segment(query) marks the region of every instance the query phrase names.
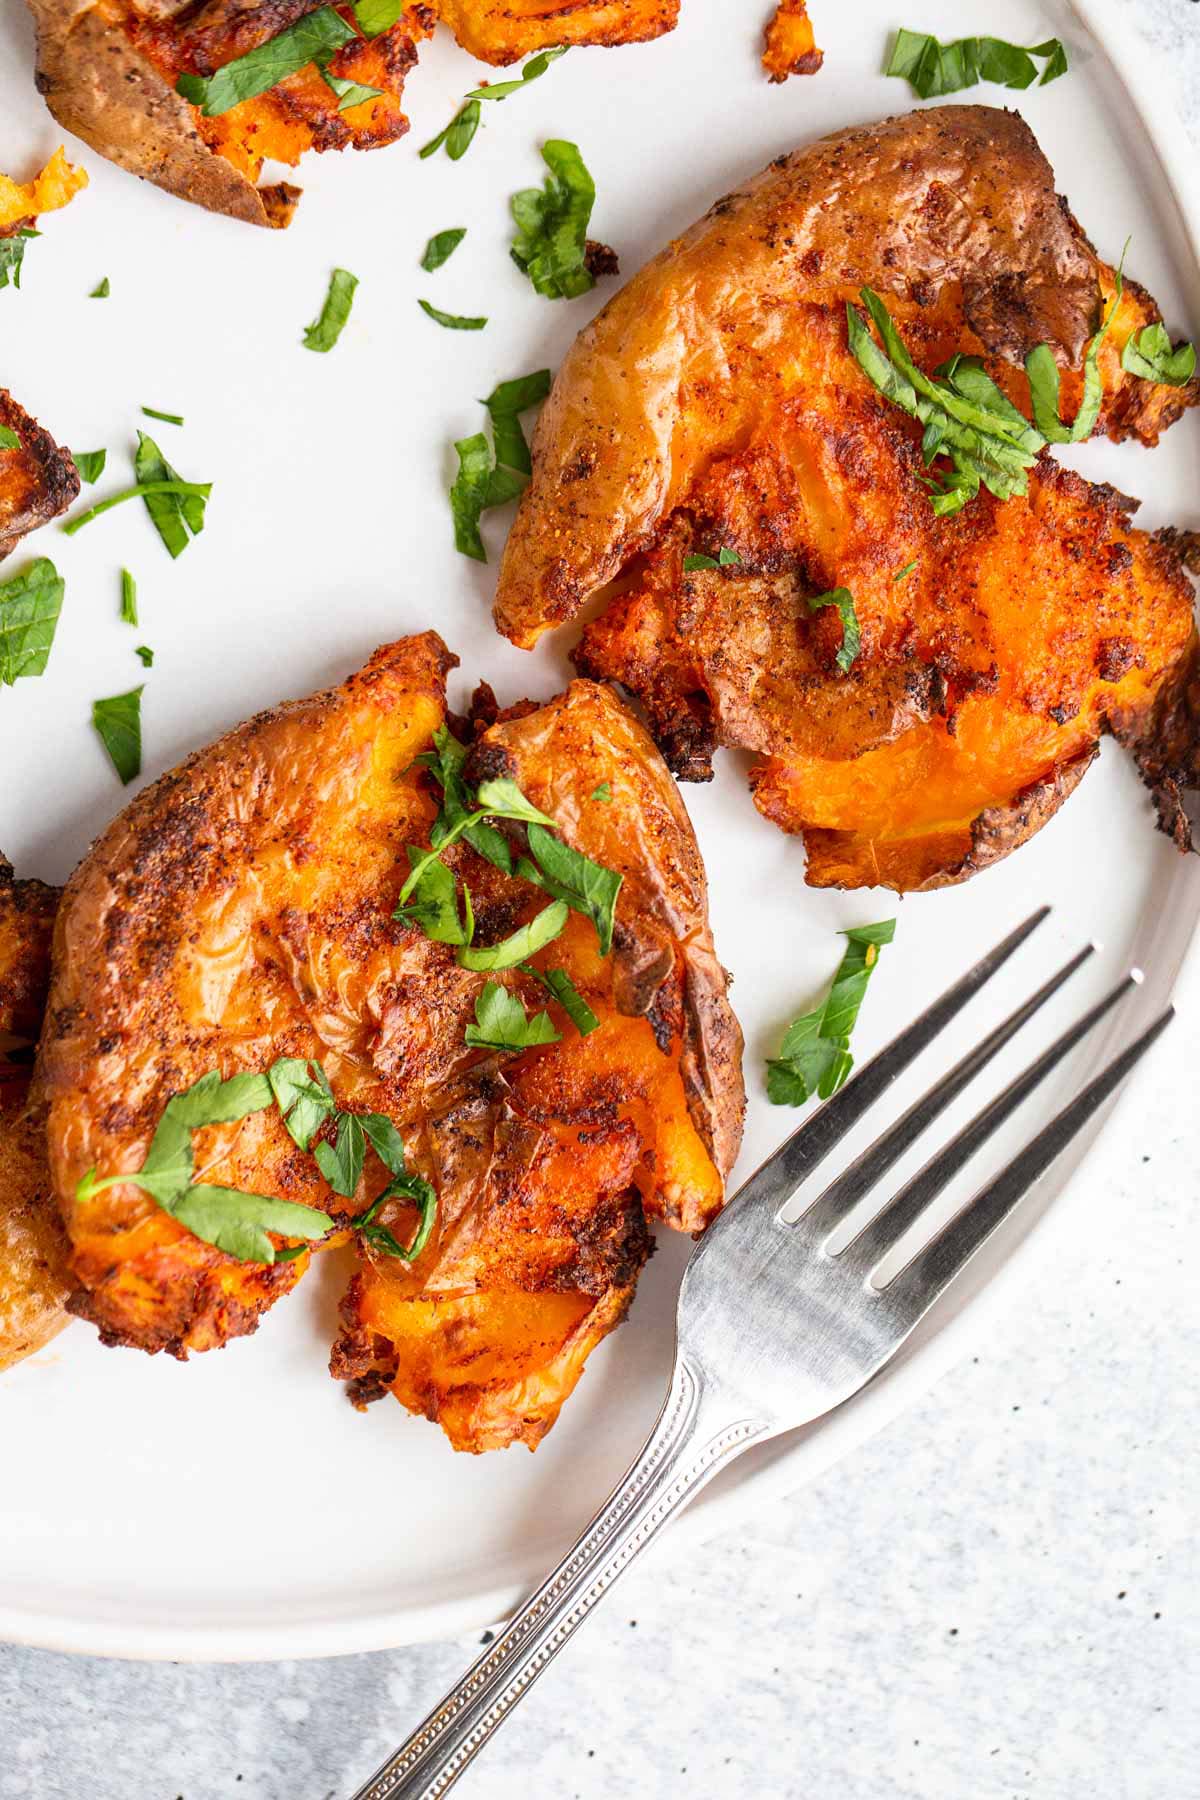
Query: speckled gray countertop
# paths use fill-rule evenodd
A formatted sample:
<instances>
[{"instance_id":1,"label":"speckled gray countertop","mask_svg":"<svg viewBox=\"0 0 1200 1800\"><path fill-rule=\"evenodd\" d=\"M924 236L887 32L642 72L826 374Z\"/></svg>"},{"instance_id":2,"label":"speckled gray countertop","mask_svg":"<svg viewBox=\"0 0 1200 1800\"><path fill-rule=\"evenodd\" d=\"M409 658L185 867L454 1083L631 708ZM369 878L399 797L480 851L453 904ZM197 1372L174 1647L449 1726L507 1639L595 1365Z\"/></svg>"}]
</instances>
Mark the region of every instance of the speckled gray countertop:
<instances>
[{"instance_id":1,"label":"speckled gray countertop","mask_svg":"<svg viewBox=\"0 0 1200 1800\"><path fill-rule=\"evenodd\" d=\"M1026 1294L1006 1340L955 1371L914 1411L815 1484L719 1542L673 1554L669 1543L631 1575L458 1788L464 1800L510 1800L533 1791L556 1800L800 1800L1183 1800L1200 1795L1200 1592L1194 1508L1200 1480L1195 1381L1200 1362L1194 1112L1143 1083L1140 1105L1120 1112L1107 1140L1102 1176L1124 1200L1125 1240L1104 1245L1068 1280L1052 1266ZM359 1658L252 1666L135 1665L0 1648L0 1796L5 1800L343 1800L463 1668L477 1637ZM1187 125L1200 145L1200 7L1191 0L1126 0L1148 38L1171 60ZM1200 1029L1183 1021L1176 1043L1179 1076L1200 1065Z\"/></svg>"}]
</instances>

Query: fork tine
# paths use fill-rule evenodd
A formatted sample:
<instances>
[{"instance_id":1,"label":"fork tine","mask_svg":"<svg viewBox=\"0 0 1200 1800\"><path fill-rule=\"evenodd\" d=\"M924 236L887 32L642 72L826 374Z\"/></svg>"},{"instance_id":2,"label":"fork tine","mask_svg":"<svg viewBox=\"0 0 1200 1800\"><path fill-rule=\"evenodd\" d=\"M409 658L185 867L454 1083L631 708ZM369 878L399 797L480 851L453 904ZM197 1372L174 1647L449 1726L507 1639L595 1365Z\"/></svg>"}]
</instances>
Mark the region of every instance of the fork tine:
<instances>
[{"instance_id":1,"label":"fork tine","mask_svg":"<svg viewBox=\"0 0 1200 1800\"><path fill-rule=\"evenodd\" d=\"M1088 944L959 1062L945 1078L935 1083L841 1173L797 1222L811 1239L823 1242L836 1227L880 1182L885 1174L1023 1026L1094 953L1095 945Z\"/></svg>"},{"instance_id":2,"label":"fork tine","mask_svg":"<svg viewBox=\"0 0 1200 1800\"><path fill-rule=\"evenodd\" d=\"M1138 1039L1109 1063L992 1181L985 1185L882 1291L881 1300L910 1327L915 1325L1111 1094L1172 1021L1175 1009L1169 1008Z\"/></svg>"},{"instance_id":3,"label":"fork tine","mask_svg":"<svg viewBox=\"0 0 1200 1800\"><path fill-rule=\"evenodd\" d=\"M1100 1019L1136 985L1133 976L1126 977L1008 1084L995 1099L982 1109L887 1202L842 1252L849 1264L861 1265L865 1274L871 1270L1001 1125Z\"/></svg>"},{"instance_id":4,"label":"fork tine","mask_svg":"<svg viewBox=\"0 0 1200 1800\"><path fill-rule=\"evenodd\" d=\"M846 1084L772 1153L738 1190L730 1215L755 1202L782 1205L887 1089L1047 917L1051 908L1043 905L960 978L881 1051L857 1071Z\"/></svg>"}]
</instances>

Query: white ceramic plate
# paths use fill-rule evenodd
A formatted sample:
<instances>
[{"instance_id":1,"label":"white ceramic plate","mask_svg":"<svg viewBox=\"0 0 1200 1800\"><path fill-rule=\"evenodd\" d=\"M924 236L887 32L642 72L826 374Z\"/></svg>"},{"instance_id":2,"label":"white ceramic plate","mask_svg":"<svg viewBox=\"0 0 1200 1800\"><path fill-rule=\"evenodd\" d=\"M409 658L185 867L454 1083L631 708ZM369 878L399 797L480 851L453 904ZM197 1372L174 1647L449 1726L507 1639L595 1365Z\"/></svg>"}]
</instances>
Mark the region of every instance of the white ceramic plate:
<instances>
[{"instance_id":1,"label":"white ceramic plate","mask_svg":"<svg viewBox=\"0 0 1200 1800\"><path fill-rule=\"evenodd\" d=\"M480 427L478 397L498 379L557 361L606 290L572 304L541 301L507 259L506 196L541 176L536 146L552 134L577 139L598 182L594 232L618 248L627 273L717 196L780 152L836 126L908 108L908 88L878 75L888 30L903 19L947 36L987 30L1027 44L1062 34L1072 52L1069 78L1019 98L1084 226L1109 257L1133 234L1127 267L1157 295L1176 328L1199 325L1197 252L1187 230L1186 162L1160 86L1096 0L924 0L918 9L813 0L827 64L819 77L768 87L757 65L764 0L686 0L678 32L650 47L571 54L530 91L494 108L465 161L417 161L414 150L447 120L476 70L448 41L427 50L409 88L414 135L381 155L308 160L303 206L287 235L256 232L174 202L82 150L93 186L29 248L23 292L0 295L5 382L56 434L78 448L110 447L110 476L121 479L141 403L186 414L186 429L156 428L167 454L188 477L215 480L206 534L172 565L139 508L125 507L70 541L51 528L29 547L53 556L68 580L66 604L48 674L0 694L0 843L23 873L61 880L123 799L88 723L91 700L141 679L132 644L154 645L144 702L147 780L251 711L342 677L382 641L433 623L464 659L454 698L485 675L505 699L553 693L568 672L563 638L529 658L498 639L487 616L493 576L453 553L445 497L452 439ZM168 1658L296 1657L383 1647L497 1618L564 1548L618 1475L654 1416L669 1368L674 1293L687 1245L661 1240L629 1323L602 1348L538 1456L455 1457L437 1429L385 1402L357 1416L324 1371L345 1264L330 1254L252 1338L188 1365L103 1349L82 1324L0 1381L0 1637L79 1651ZM1090 934L1104 949L1002 1064L1010 1072L1131 961L1147 968L1145 988L1022 1114L1017 1137L1043 1121L1093 1062L1164 1004L1174 985L1200 910L1199 873L1151 829L1148 802L1121 756L1108 752L1058 819L1018 855L964 888L908 901L865 1008L857 1047L868 1053L1039 901L1056 903L1052 919L928 1061L924 1081ZM735 973L751 1094L743 1176L795 1121L765 1103L759 1071L786 1017L826 982L838 958L837 927L894 912L891 895L809 893L799 851L754 814L738 758L725 754L713 786L685 791L709 865L718 948ZM880 1381L832 1417L748 1457L696 1505L684 1530L709 1533L809 1477L889 1418L980 1333L1087 1191L1059 1202L1063 1165ZM1095 443L1073 454L1081 469L1145 497L1144 524L1193 523L1199 420L1194 414L1153 453ZM0 11L0 167L25 172L61 138L31 87L32 38L17 0ZM308 355L298 343L337 262L362 277L351 323L331 356ZM452 224L470 228L452 263L430 277L416 265L427 236ZM444 333L417 312L418 294L449 310L492 315L479 335ZM117 622L119 567L139 578L143 626L136 636ZM1017 100L989 86L970 97L998 105ZM108 274L111 299L86 298Z\"/></svg>"}]
</instances>

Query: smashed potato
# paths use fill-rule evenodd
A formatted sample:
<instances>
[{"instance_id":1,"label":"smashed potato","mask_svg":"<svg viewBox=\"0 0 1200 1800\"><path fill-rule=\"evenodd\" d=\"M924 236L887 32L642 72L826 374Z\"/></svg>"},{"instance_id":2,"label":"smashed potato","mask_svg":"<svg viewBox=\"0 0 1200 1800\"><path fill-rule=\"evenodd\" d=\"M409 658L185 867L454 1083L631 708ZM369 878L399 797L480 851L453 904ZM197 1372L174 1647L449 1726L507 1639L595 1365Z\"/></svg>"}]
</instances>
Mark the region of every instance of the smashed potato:
<instances>
[{"instance_id":1,"label":"smashed potato","mask_svg":"<svg viewBox=\"0 0 1200 1800\"><path fill-rule=\"evenodd\" d=\"M0 446L0 561L9 554L26 534L63 513L80 493L81 481L73 460L5 390L0 387L0 424L19 439L17 446Z\"/></svg>"},{"instance_id":2,"label":"smashed potato","mask_svg":"<svg viewBox=\"0 0 1200 1800\"><path fill-rule=\"evenodd\" d=\"M555 46L588 45L616 46L649 40L674 30L679 15L679 0L437 0L437 17L450 27L460 45L472 55L493 65L507 65L538 50Z\"/></svg>"},{"instance_id":3,"label":"smashed potato","mask_svg":"<svg viewBox=\"0 0 1200 1800\"><path fill-rule=\"evenodd\" d=\"M74 167L67 162L64 149L60 147L52 156L40 173L27 183L18 183L0 172L0 236L21 225L30 225L41 214L64 207L80 191L88 185L88 174L81 168Z\"/></svg>"},{"instance_id":4,"label":"smashed potato","mask_svg":"<svg viewBox=\"0 0 1200 1800\"><path fill-rule=\"evenodd\" d=\"M40 1032L49 977L51 933L58 897L56 891L34 881L13 881L11 867L0 859L0 1370L41 1348L70 1321L64 1305L69 1289L66 1264L67 1244L52 1196L43 1129L29 1112L28 1095L32 1065L28 1051Z\"/></svg>"},{"instance_id":5,"label":"smashed potato","mask_svg":"<svg viewBox=\"0 0 1200 1800\"><path fill-rule=\"evenodd\" d=\"M1124 342L1158 313L1147 293L1100 261L1054 191L1052 172L1018 116L980 107L941 107L838 133L777 162L652 261L580 336L564 363L536 430L532 474L503 558L495 607L500 630L526 648L611 583L609 608L585 629L575 661L584 674L620 680L645 704L657 742L680 777L706 780L720 743L759 753L750 781L759 810L805 840L814 885L886 885L902 891L960 880L1025 841L1075 787L1106 729L1134 748L1174 836L1186 836L1177 796L1196 748L1179 745L1181 707L1171 710L1172 754L1155 747L1161 697L1195 655L1191 593L1178 534L1138 532L1129 522L1136 503L1066 471L1044 452L1029 472L1027 495L1000 500L983 490L955 515L939 517L930 503L919 423L881 396L849 351L846 312L865 284L879 292L919 368L931 371L958 352L980 357L1011 403L1029 410L1025 352L1049 342L1062 371L1060 404L1069 419L1081 403L1084 350L1104 316L1112 315L1097 361L1104 391L1096 429L1150 443L1200 395L1200 381L1178 390L1135 378L1120 366ZM844 670L845 628L830 595L850 592L862 643Z\"/></svg>"},{"instance_id":6,"label":"smashed potato","mask_svg":"<svg viewBox=\"0 0 1200 1800\"><path fill-rule=\"evenodd\" d=\"M823 52L816 46L813 27L808 14L807 0L780 0L764 31L763 66L772 82L781 82L791 75L807 75L816 73L823 64Z\"/></svg>"},{"instance_id":7,"label":"smashed potato","mask_svg":"<svg viewBox=\"0 0 1200 1800\"><path fill-rule=\"evenodd\" d=\"M648 1249L647 1216L696 1232L718 1210L741 1130L740 1041L707 925L704 873L686 815L650 740L608 691L581 681L558 700L483 731L469 779L509 776L555 818L563 841L622 873L612 953L600 958L592 925L578 918L530 966L565 967L602 1025L584 1038L564 1018L558 1040L513 1056L472 1049L466 1038L486 981L413 923L392 920L409 864L407 847L428 844L440 793L417 760L445 719L444 678L454 660L433 632L382 649L342 686L257 716L142 792L99 840L65 889L56 928L53 985L36 1071L55 1191L71 1241L72 1311L95 1322L105 1342L186 1356L247 1332L304 1271L309 1250L273 1265L238 1260L190 1233L144 1191L124 1182L78 1197L80 1177L139 1169L168 1101L210 1070L265 1072L280 1056L316 1060L344 1109L385 1114L402 1133L412 1169L434 1185L439 1209L429 1242L410 1265L366 1243L333 1364L362 1401L390 1388L469 1449L538 1438L549 1426L590 1350L623 1316ZM339 1198L272 1109L193 1133L203 1181L322 1208L346 1231L384 1185L373 1149L352 1199ZM459 844L445 853L471 889L476 945L495 944L539 910L546 896ZM536 975L515 967L494 977L533 1010L551 1005ZM379 1225L404 1242L413 1238L412 1202L389 1200ZM608 780L610 804L592 797Z\"/></svg>"}]
</instances>

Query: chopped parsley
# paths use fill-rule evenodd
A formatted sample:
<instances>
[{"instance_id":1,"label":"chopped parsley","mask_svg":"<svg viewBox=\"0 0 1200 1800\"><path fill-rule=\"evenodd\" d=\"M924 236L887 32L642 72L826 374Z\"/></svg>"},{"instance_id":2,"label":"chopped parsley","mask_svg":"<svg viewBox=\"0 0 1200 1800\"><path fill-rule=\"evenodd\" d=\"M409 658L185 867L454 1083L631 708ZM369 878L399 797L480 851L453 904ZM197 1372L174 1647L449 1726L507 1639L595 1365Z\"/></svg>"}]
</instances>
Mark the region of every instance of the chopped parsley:
<instances>
[{"instance_id":1,"label":"chopped parsley","mask_svg":"<svg viewBox=\"0 0 1200 1800\"><path fill-rule=\"evenodd\" d=\"M10 284L16 289L20 288L24 255L27 241L41 235L37 230L30 227L20 227L7 237L0 237L0 291Z\"/></svg>"},{"instance_id":2,"label":"chopped parsley","mask_svg":"<svg viewBox=\"0 0 1200 1800\"><path fill-rule=\"evenodd\" d=\"M976 36L941 43L932 35L901 28L897 34L884 74L904 78L922 99L958 92L982 81L991 81L1011 89L1026 89L1038 79L1037 58L1044 62L1038 85L1045 85L1068 71L1065 47L1056 37L1027 49L992 36Z\"/></svg>"},{"instance_id":3,"label":"chopped parsley","mask_svg":"<svg viewBox=\"0 0 1200 1800\"><path fill-rule=\"evenodd\" d=\"M829 606L837 607L842 623L843 639L835 660L843 672L848 672L861 650L861 635L851 591L844 587L838 588L806 599L811 612Z\"/></svg>"},{"instance_id":4,"label":"chopped parsley","mask_svg":"<svg viewBox=\"0 0 1200 1800\"><path fill-rule=\"evenodd\" d=\"M95 451L71 453L82 481L89 484L94 484L104 472L107 453L103 448Z\"/></svg>"},{"instance_id":5,"label":"chopped parsley","mask_svg":"<svg viewBox=\"0 0 1200 1800\"><path fill-rule=\"evenodd\" d=\"M520 858L515 871L518 876L536 883L553 896L592 921L596 931L601 955L607 957L612 947L616 902L624 878L620 874L593 861L554 835L553 821L531 822L528 827L528 843L534 859Z\"/></svg>"},{"instance_id":6,"label":"chopped parsley","mask_svg":"<svg viewBox=\"0 0 1200 1800\"><path fill-rule=\"evenodd\" d=\"M417 302L425 314L436 323L447 329L474 331L482 330L488 323L487 316L466 316L450 314L435 307L422 297Z\"/></svg>"},{"instance_id":7,"label":"chopped parsley","mask_svg":"<svg viewBox=\"0 0 1200 1800\"><path fill-rule=\"evenodd\" d=\"M515 1052L560 1041L560 1034L555 1030L547 1010L528 1017L520 1000L499 983L487 982L475 1002L476 1023L466 1025L464 1036L467 1046L506 1052Z\"/></svg>"},{"instance_id":8,"label":"chopped parsley","mask_svg":"<svg viewBox=\"0 0 1200 1800\"><path fill-rule=\"evenodd\" d=\"M566 53L566 46L547 49L534 56L524 67L518 77L510 81L480 86L466 95L462 106L448 126L419 150L420 159L427 159L444 146L450 160L459 160L470 146L481 122L481 101L500 101L521 90L529 83L544 74L550 63Z\"/></svg>"},{"instance_id":9,"label":"chopped parsley","mask_svg":"<svg viewBox=\"0 0 1200 1800\"><path fill-rule=\"evenodd\" d=\"M476 972L498 971L518 966L561 934L568 919L568 907L563 901L555 901L541 910L536 916L504 940L492 946L468 946L458 949L457 960L461 966Z\"/></svg>"},{"instance_id":10,"label":"chopped parsley","mask_svg":"<svg viewBox=\"0 0 1200 1800\"><path fill-rule=\"evenodd\" d=\"M539 970L531 964L521 964L521 971L543 985L561 1006L575 1025L581 1036L585 1036L599 1028L600 1021L576 988L570 976L565 969L557 968Z\"/></svg>"},{"instance_id":11,"label":"chopped parsley","mask_svg":"<svg viewBox=\"0 0 1200 1800\"><path fill-rule=\"evenodd\" d=\"M135 580L129 570L123 568L121 572L121 599L120 618L122 622L136 627L138 623L137 592Z\"/></svg>"},{"instance_id":12,"label":"chopped parsley","mask_svg":"<svg viewBox=\"0 0 1200 1800\"><path fill-rule=\"evenodd\" d=\"M188 545L189 535L196 535L204 529L206 500L212 484L204 484L204 492L164 491L160 488L144 494L147 511L164 545L173 559L181 555ZM135 476L145 490L152 484L181 483L177 472L163 456L156 442L140 430L134 460Z\"/></svg>"},{"instance_id":13,"label":"chopped parsley","mask_svg":"<svg viewBox=\"0 0 1200 1800\"><path fill-rule=\"evenodd\" d=\"M205 118L217 117L277 85L280 81L329 55L358 35L332 6L326 5L308 13L265 42L224 65L208 77L186 72L178 77L175 90L187 101L198 107Z\"/></svg>"},{"instance_id":14,"label":"chopped parsley","mask_svg":"<svg viewBox=\"0 0 1200 1800\"><path fill-rule=\"evenodd\" d=\"M409 0L351 0L356 22L365 37L370 38L380 35L393 27L400 19Z\"/></svg>"},{"instance_id":15,"label":"chopped parsley","mask_svg":"<svg viewBox=\"0 0 1200 1800\"><path fill-rule=\"evenodd\" d=\"M1120 305L1123 289L1124 250L1115 274L1115 287L1112 305L1085 351L1082 398L1074 420L1069 426L1059 416L1059 373L1053 351L1047 343L1040 344L1028 353L1025 360L1035 426L1048 443L1081 442L1090 436L1099 416L1103 398L1103 387L1098 358L1101 345Z\"/></svg>"},{"instance_id":16,"label":"chopped parsley","mask_svg":"<svg viewBox=\"0 0 1200 1800\"><path fill-rule=\"evenodd\" d=\"M600 783L593 791L590 797L591 801L609 804L614 799L610 782L606 780Z\"/></svg>"},{"instance_id":17,"label":"chopped parsley","mask_svg":"<svg viewBox=\"0 0 1200 1800\"><path fill-rule=\"evenodd\" d=\"M593 288L596 279L587 265L587 230L595 198L595 185L576 144L555 138L542 145L542 157L550 172L541 188L521 189L511 200L511 211L517 230L510 253L515 264L528 276L536 292L548 298L573 298Z\"/></svg>"},{"instance_id":18,"label":"chopped parsley","mask_svg":"<svg viewBox=\"0 0 1200 1800\"><path fill-rule=\"evenodd\" d=\"M683 557L683 570L688 573L736 565L740 567L741 559L737 551L727 546L721 546L717 559L702 553L689 553Z\"/></svg>"},{"instance_id":19,"label":"chopped parsley","mask_svg":"<svg viewBox=\"0 0 1200 1800\"><path fill-rule=\"evenodd\" d=\"M123 785L127 785L140 774L142 753L141 730L141 700L143 685L125 693L95 701L92 708L92 721Z\"/></svg>"},{"instance_id":20,"label":"chopped parsley","mask_svg":"<svg viewBox=\"0 0 1200 1800\"><path fill-rule=\"evenodd\" d=\"M135 653L142 663L144 667L152 667L154 662L154 651L148 646L144 645L140 645L136 647Z\"/></svg>"},{"instance_id":21,"label":"chopped parsley","mask_svg":"<svg viewBox=\"0 0 1200 1800\"><path fill-rule=\"evenodd\" d=\"M21 449L21 439L15 431L5 426L0 426L0 449Z\"/></svg>"},{"instance_id":22,"label":"chopped parsley","mask_svg":"<svg viewBox=\"0 0 1200 1800\"><path fill-rule=\"evenodd\" d=\"M46 668L62 606L64 583L50 559L40 557L19 574L0 582L0 684L12 686L18 678L40 676Z\"/></svg>"},{"instance_id":23,"label":"chopped parsley","mask_svg":"<svg viewBox=\"0 0 1200 1800\"><path fill-rule=\"evenodd\" d=\"M1144 379L1172 387L1185 386L1195 373L1197 360L1195 345L1185 340L1173 348L1169 335L1163 323L1159 321L1146 326L1127 340L1122 350L1121 365L1124 370Z\"/></svg>"},{"instance_id":24,"label":"chopped parsley","mask_svg":"<svg viewBox=\"0 0 1200 1800\"><path fill-rule=\"evenodd\" d=\"M106 275L90 293L88 297L95 298L104 298L109 297L111 290L109 278Z\"/></svg>"},{"instance_id":25,"label":"chopped parsley","mask_svg":"<svg viewBox=\"0 0 1200 1800\"><path fill-rule=\"evenodd\" d=\"M476 561L488 561L479 528L482 512L520 497L531 469L531 457L520 419L521 413L544 400L550 389L550 371L542 370L498 384L485 401L494 434L494 451L482 431L455 443L460 466L449 494L456 550Z\"/></svg>"},{"instance_id":26,"label":"chopped parsley","mask_svg":"<svg viewBox=\"0 0 1200 1800\"><path fill-rule=\"evenodd\" d=\"M431 236L428 241L420 261L421 268L427 272L434 272L446 262L466 236L466 228L450 228Z\"/></svg>"},{"instance_id":27,"label":"chopped parsley","mask_svg":"<svg viewBox=\"0 0 1200 1800\"><path fill-rule=\"evenodd\" d=\"M848 1045L880 948L894 939L895 919L849 929L843 933L848 943L825 1003L793 1021L785 1033L778 1058L767 1061L768 1098L775 1104L802 1105L815 1094L826 1100L843 1085L854 1064Z\"/></svg>"},{"instance_id":28,"label":"chopped parsley","mask_svg":"<svg viewBox=\"0 0 1200 1800\"><path fill-rule=\"evenodd\" d=\"M141 409L143 415L160 421L170 423L176 426L183 426L185 422L183 416L162 411L143 405Z\"/></svg>"},{"instance_id":29,"label":"chopped parsley","mask_svg":"<svg viewBox=\"0 0 1200 1800\"><path fill-rule=\"evenodd\" d=\"M915 559L895 572L892 578L895 583L905 579L913 573L918 568L918 561Z\"/></svg>"},{"instance_id":30,"label":"chopped parsley","mask_svg":"<svg viewBox=\"0 0 1200 1800\"><path fill-rule=\"evenodd\" d=\"M335 346L349 318L358 281L357 277L342 268L334 268L320 315L305 329L303 346L315 352L328 352Z\"/></svg>"}]
</instances>

